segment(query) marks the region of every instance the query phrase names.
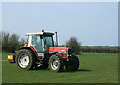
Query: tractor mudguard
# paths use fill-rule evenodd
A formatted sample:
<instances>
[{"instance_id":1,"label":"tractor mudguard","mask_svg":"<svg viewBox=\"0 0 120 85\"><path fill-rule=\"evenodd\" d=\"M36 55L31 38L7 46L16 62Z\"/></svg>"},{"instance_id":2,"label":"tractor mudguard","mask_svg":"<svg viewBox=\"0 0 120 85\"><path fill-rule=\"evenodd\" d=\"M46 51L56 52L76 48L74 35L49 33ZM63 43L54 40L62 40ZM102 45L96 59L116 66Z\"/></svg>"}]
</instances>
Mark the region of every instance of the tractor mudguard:
<instances>
[{"instance_id":1,"label":"tractor mudguard","mask_svg":"<svg viewBox=\"0 0 120 85\"><path fill-rule=\"evenodd\" d=\"M33 51L33 52L36 56L38 59L38 56L35 50L32 46L28 47L23 47L19 48L19 50L22 49L29 49Z\"/></svg>"}]
</instances>

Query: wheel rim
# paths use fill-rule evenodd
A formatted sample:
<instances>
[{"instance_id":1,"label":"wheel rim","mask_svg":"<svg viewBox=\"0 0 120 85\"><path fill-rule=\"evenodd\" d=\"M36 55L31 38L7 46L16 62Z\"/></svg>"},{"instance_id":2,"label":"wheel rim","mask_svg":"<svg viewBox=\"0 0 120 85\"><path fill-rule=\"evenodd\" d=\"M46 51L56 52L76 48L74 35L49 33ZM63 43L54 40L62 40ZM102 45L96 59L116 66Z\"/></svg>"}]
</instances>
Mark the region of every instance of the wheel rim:
<instances>
[{"instance_id":1,"label":"wheel rim","mask_svg":"<svg viewBox=\"0 0 120 85\"><path fill-rule=\"evenodd\" d=\"M27 55L24 53L22 54L18 57L18 63L20 67L25 68L29 65L29 59L28 55Z\"/></svg>"},{"instance_id":2,"label":"wheel rim","mask_svg":"<svg viewBox=\"0 0 120 85\"><path fill-rule=\"evenodd\" d=\"M55 70L59 67L59 61L57 59L53 59L52 63L51 64L52 69Z\"/></svg>"}]
</instances>

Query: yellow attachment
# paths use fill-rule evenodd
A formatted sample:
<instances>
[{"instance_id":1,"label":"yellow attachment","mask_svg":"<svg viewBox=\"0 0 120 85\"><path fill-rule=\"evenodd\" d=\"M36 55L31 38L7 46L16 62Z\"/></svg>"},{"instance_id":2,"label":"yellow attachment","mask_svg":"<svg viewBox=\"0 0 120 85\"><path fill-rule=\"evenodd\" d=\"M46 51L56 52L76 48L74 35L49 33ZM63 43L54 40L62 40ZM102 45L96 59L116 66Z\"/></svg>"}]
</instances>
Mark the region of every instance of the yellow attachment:
<instances>
[{"instance_id":1,"label":"yellow attachment","mask_svg":"<svg viewBox=\"0 0 120 85\"><path fill-rule=\"evenodd\" d=\"M26 44L24 46L25 48L28 44L28 43L27 41Z\"/></svg>"},{"instance_id":2,"label":"yellow attachment","mask_svg":"<svg viewBox=\"0 0 120 85\"><path fill-rule=\"evenodd\" d=\"M8 61L11 63L15 63L15 55L8 55Z\"/></svg>"}]
</instances>

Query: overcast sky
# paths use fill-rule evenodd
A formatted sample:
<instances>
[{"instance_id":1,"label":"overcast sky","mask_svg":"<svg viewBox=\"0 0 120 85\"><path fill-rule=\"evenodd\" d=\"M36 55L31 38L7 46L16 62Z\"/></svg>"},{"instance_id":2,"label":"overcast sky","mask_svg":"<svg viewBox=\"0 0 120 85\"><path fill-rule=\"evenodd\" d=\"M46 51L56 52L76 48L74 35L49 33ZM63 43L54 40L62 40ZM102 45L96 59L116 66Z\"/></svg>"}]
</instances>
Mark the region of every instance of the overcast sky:
<instances>
[{"instance_id":1,"label":"overcast sky","mask_svg":"<svg viewBox=\"0 0 120 85\"><path fill-rule=\"evenodd\" d=\"M59 44L65 44L67 40L69 40L71 36L77 37L78 41L83 43L82 44L82 45L97 46L117 46L118 44L118 15L117 2L71 2L72 3L68 2L48 2L50 3L44 2L46 3L40 2L14 2L6 3L6 2L2 4L2 25L3 31L12 33L16 33L22 37L26 37L25 36L24 34L27 32L41 32L43 28L45 31L49 31L53 32L57 31L58 32L58 36Z\"/></svg>"}]
</instances>

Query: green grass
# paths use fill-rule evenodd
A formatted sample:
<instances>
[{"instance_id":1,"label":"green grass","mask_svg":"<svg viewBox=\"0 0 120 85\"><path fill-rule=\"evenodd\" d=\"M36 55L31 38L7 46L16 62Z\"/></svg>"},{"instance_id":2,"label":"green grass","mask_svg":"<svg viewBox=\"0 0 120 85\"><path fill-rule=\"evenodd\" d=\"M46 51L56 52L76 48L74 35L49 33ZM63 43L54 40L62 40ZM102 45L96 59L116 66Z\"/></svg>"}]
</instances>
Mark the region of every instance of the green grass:
<instances>
[{"instance_id":1,"label":"green grass","mask_svg":"<svg viewBox=\"0 0 120 85\"><path fill-rule=\"evenodd\" d=\"M30 70L28 71L19 69L16 65L17 64L11 64L8 62L3 60L7 60L7 55L12 53L3 53L2 58L3 58L2 65L2 82L5 83L118 83L118 54L106 53L84 53L80 55L76 55L79 57L80 61L80 67L78 71L74 72L64 72L58 73L50 71L49 69L45 70Z\"/></svg>"}]
</instances>

